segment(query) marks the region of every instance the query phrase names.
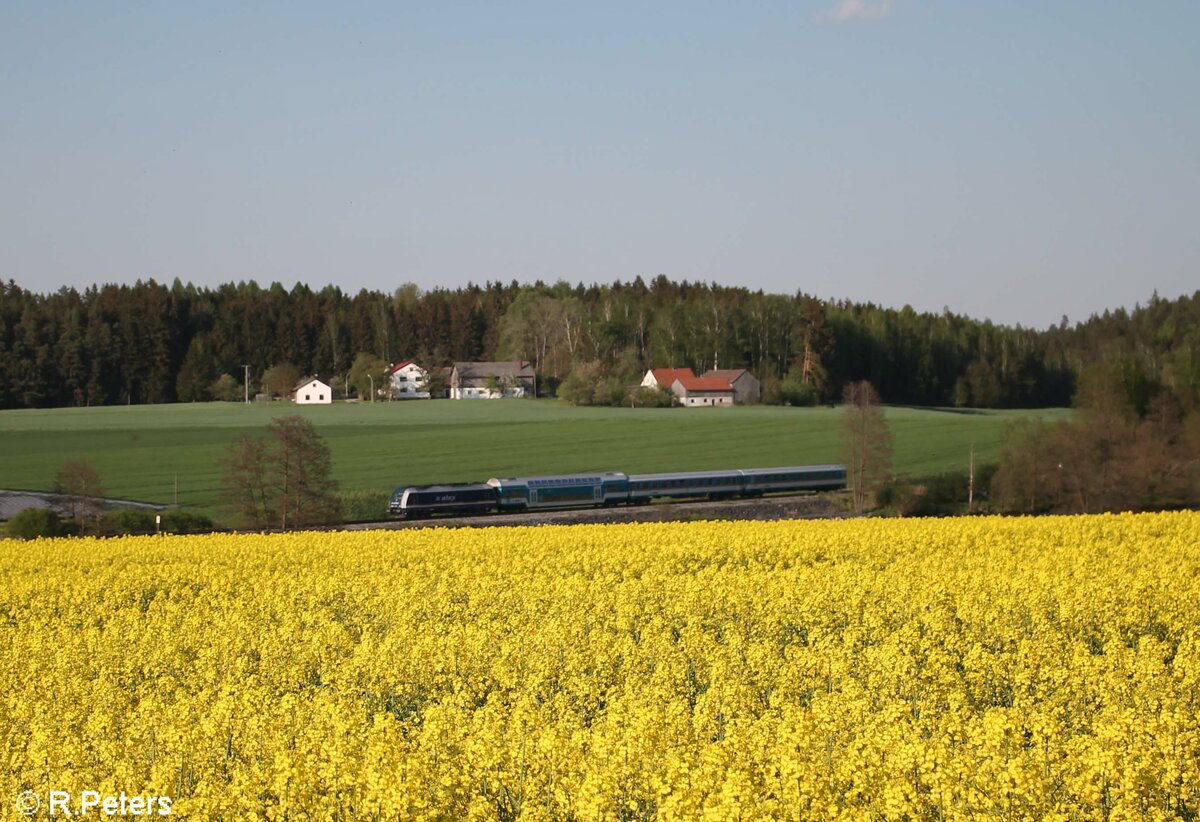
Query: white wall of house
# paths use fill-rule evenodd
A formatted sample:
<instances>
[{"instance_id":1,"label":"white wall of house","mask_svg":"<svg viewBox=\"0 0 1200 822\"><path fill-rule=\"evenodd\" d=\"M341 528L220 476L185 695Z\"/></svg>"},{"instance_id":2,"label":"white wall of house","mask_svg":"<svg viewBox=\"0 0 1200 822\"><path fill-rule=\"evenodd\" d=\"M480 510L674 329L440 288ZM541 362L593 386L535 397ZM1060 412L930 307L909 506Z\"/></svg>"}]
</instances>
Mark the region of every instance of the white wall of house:
<instances>
[{"instance_id":1,"label":"white wall of house","mask_svg":"<svg viewBox=\"0 0 1200 822\"><path fill-rule=\"evenodd\" d=\"M656 388L660 385L655 377L652 369L647 371L645 376L641 383L642 387ZM667 386L668 390L669 386Z\"/></svg>"},{"instance_id":2,"label":"white wall of house","mask_svg":"<svg viewBox=\"0 0 1200 822\"><path fill-rule=\"evenodd\" d=\"M393 372L392 377L392 396L396 399L430 399L430 393L426 390L427 378L427 373L414 363L409 363Z\"/></svg>"},{"instance_id":3,"label":"white wall of house","mask_svg":"<svg viewBox=\"0 0 1200 822\"><path fill-rule=\"evenodd\" d=\"M332 404L332 390L330 386L319 380L311 380L295 390L294 401L298 404Z\"/></svg>"},{"instance_id":4,"label":"white wall of house","mask_svg":"<svg viewBox=\"0 0 1200 822\"><path fill-rule=\"evenodd\" d=\"M705 392L693 393L685 393L681 399L682 403L685 407L731 407L734 403L732 393L709 393Z\"/></svg>"},{"instance_id":5,"label":"white wall of house","mask_svg":"<svg viewBox=\"0 0 1200 822\"><path fill-rule=\"evenodd\" d=\"M732 390L719 391L705 390L690 390L685 387L680 379L676 379L669 390L678 398L680 404L685 407L699 407L732 406L734 402Z\"/></svg>"},{"instance_id":6,"label":"white wall of house","mask_svg":"<svg viewBox=\"0 0 1200 822\"><path fill-rule=\"evenodd\" d=\"M526 396L525 388L522 384L515 386L502 386L491 392L486 386L466 386L459 388L452 388L450 392L450 399L486 399L519 398Z\"/></svg>"}]
</instances>

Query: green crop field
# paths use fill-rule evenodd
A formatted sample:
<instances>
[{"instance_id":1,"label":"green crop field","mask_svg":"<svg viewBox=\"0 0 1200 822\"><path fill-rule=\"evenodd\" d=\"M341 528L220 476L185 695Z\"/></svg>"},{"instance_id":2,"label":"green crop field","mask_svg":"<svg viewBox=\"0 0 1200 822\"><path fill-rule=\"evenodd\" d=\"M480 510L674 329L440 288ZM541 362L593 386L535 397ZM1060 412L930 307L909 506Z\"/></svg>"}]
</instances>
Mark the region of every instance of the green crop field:
<instances>
[{"instance_id":1,"label":"green crop field","mask_svg":"<svg viewBox=\"0 0 1200 822\"><path fill-rule=\"evenodd\" d=\"M241 405L221 403L41 410L0 411L0 489L50 490L58 467L67 459L87 459L96 468L110 497L179 504L202 513L216 514L223 456L238 433L260 431L273 416L298 413L310 419L331 447L336 478L342 491L390 490L395 485L480 480L499 475L604 470L639 472L768 466L839 462L839 410L830 408L799 409L761 406L718 409L652 409L574 408L553 400L422 401L299 407L286 403ZM972 411L890 408L886 410L895 441L894 469L901 474L920 475L965 467L973 443L978 460L994 459L1005 420L1032 415L1059 417L1067 411Z\"/></svg>"}]
</instances>

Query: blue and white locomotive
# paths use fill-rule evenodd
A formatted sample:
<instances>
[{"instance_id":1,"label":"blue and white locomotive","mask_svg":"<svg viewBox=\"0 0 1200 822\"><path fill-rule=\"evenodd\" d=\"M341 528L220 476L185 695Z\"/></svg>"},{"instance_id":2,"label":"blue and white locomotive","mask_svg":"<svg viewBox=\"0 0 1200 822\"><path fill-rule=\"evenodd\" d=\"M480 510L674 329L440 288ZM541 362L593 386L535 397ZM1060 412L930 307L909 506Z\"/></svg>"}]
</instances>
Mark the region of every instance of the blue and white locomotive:
<instances>
[{"instance_id":1,"label":"blue and white locomotive","mask_svg":"<svg viewBox=\"0 0 1200 822\"><path fill-rule=\"evenodd\" d=\"M404 487L396 489L389 505L390 514L412 518L427 517L435 514L504 512L511 513L553 509L648 503L655 499L716 499L759 496L765 493L840 490L846 486L846 470L842 464L788 467L627 475L620 472L602 472L562 475L492 478L485 483Z\"/></svg>"}]
</instances>

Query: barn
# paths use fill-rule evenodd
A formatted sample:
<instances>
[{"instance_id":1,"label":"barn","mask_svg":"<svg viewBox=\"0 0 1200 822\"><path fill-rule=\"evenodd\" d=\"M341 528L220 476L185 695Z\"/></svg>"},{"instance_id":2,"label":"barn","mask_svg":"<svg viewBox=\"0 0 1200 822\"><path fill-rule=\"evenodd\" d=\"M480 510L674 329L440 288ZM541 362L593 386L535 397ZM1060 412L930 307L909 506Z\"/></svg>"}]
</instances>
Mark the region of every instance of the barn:
<instances>
[{"instance_id":1,"label":"barn","mask_svg":"<svg viewBox=\"0 0 1200 822\"><path fill-rule=\"evenodd\" d=\"M701 407L732 406L734 402L734 390L727 379L716 377L689 377L685 376L676 378L671 387L671 391L685 407Z\"/></svg>"},{"instance_id":2,"label":"barn","mask_svg":"<svg viewBox=\"0 0 1200 822\"><path fill-rule=\"evenodd\" d=\"M738 404L758 403L761 393L761 383L747 369L717 369L705 372L701 377L706 378L722 379L728 382L733 388L733 403Z\"/></svg>"},{"instance_id":3,"label":"barn","mask_svg":"<svg viewBox=\"0 0 1200 822\"><path fill-rule=\"evenodd\" d=\"M452 368L449 383L450 399L494 399L510 397L531 397L535 395L535 371L527 360L508 362L455 362Z\"/></svg>"}]
</instances>

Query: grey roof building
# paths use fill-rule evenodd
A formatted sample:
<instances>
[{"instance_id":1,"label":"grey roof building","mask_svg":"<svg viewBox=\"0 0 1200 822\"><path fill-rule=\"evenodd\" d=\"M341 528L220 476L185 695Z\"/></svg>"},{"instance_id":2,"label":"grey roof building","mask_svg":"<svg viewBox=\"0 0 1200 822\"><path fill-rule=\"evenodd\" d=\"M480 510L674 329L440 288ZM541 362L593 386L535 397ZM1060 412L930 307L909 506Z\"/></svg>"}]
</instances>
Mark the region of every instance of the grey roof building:
<instances>
[{"instance_id":1,"label":"grey roof building","mask_svg":"<svg viewBox=\"0 0 1200 822\"><path fill-rule=\"evenodd\" d=\"M505 362L455 362L451 370L449 385L449 395L451 399L494 398L535 396L536 376L530 363L526 361Z\"/></svg>"}]
</instances>

